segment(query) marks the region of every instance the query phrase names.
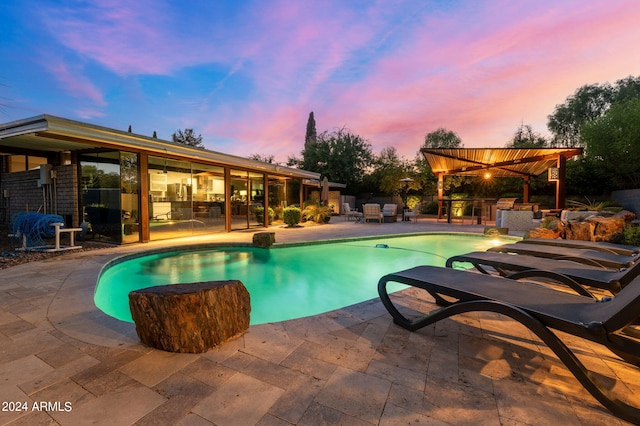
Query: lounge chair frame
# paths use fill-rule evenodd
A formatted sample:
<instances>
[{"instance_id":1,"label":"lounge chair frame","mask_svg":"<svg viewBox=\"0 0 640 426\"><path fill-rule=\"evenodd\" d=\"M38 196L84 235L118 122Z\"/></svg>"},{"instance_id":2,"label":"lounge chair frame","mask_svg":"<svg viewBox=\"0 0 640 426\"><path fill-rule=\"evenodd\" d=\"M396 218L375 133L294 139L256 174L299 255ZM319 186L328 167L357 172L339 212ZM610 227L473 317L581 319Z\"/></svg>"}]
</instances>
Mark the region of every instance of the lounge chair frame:
<instances>
[{"instance_id":1,"label":"lounge chair frame","mask_svg":"<svg viewBox=\"0 0 640 426\"><path fill-rule=\"evenodd\" d=\"M630 266L640 259L640 256L628 256L588 249L555 246L540 244L524 244L520 243L505 244L488 249L488 251L510 253L562 260L571 260L576 262L614 269L626 268Z\"/></svg>"},{"instance_id":2,"label":"lounge chair frame","mask_svg":"<svg viewBox=\"0 0 640 426\"><path fill-rule=\"evenodd\" d=\"M481 273L486 274L497 273L502 276L515 279L530 277L543 277L555 280L571 286L575 283L582 286L589 286L607 290L613 294L617 293L640 274L640 261L627 268L617 270L590 265L567 260L546 259L533 256L515 255L500 252L480 251L453 256L446 260L446 267L451 268L457 267L459 263L468 263Z\"/></svg>"},{"instance_id":3,"label":"lounge chair frame","mask_svg":"<svg viewBox=\"0 0 640 426\"><path fill-rule=\"evenodd\" d=\"M534 238L529 238L518 241L518 243L529 244L547 245L560 247L576 248L594 250L609 253L627 256L637 256L640 252L640 247L628 245L624 245L606 242L597 242L578 240Z\"/></svg>"},{"instance_id":4,"label":"lounge chair frame","mask_svg":"<svg viewBox=\"0 0 640 426\"><path fill-rule=\"evenodd\" d=\"M611 392L605 388L553 331L557 330L601 344L629 363L640 365L640 334L630 334L628 326L636 319L640 301L640 279L624 289L615 297L607 301L600 301L525 282L514 282L503 278L432 266L421 266L383 276L378 283L378 293L383 304L393 318L394 322L407 330L414 331L431 324L458 314L481 311L498 313L516 320L535 334L553 351L588 392L619 418L635 423L640 423L640 409L621 401ZM397 282L425 290L443 307L416 319L409 319L393 304L386 288L388 282Z\"/></svg>"}]
</instances>

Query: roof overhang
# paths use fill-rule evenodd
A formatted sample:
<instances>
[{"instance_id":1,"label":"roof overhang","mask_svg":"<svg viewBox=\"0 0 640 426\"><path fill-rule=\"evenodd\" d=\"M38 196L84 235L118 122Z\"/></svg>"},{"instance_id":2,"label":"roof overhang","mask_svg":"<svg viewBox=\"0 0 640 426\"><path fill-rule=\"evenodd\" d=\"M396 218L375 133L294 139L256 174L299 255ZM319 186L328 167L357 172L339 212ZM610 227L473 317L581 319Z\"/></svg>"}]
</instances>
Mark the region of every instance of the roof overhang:
<instances>
[{"instance_id":1,"label":"roof overhang","mask_svg":"<svg viewBox=\"0 0 640 426\"><path fill-rule=\"evenodd\" d=\"M448 148L422 148L421 152L428 163L433 173L437 175L482 175L489 173L495 177L530 177L540 175L552 167L557 167L559 157L563 157L567 159L583 153L583 148L458 148L454 149Z\"/></svg>"},{"instance_id":2,"label":"roof overhang","mask_svg":"<svg viewBox=\"0 0 640 426\"><path fill-rule=\"evenodd\" d=\"M198 161L235 167L295 178L310 179L319 179L321 174L273 164L185 145L127 132L48 115L41 115L31 118L0 124L0 152L56 152L75 151L99 148L123 150L175 157L181 157L190 161Z\"/></svg>"}]
</instances>

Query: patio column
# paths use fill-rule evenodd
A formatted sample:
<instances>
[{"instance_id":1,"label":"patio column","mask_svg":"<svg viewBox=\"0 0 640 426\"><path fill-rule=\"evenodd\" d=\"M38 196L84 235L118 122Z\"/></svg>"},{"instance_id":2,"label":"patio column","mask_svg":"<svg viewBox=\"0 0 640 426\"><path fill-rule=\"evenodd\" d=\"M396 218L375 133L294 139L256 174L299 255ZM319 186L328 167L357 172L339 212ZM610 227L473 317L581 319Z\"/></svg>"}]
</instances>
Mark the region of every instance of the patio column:
<instances>
[{"instance_id":1,"label":"patio column","mask_svg":"<svg viewBox=\"0 0 640 426\"><path fill-rule=\"evenodd\" d=\"M530 183L530 176L525 176L524 178L523 191L523 203L529 203Z\"/></svg>"},{"instance_id":2,"label":"patio column","mask_svg":"<svg viewBox=\"0 0 640 426\"><path fill-rule=\"evenodd\" d=\"M562 209L565 207L566 199L566 164L567 158L563 155L559 155L557 160L558 174L558 178L556 182L556 209Z\"/></svg>"},{"instance_id":3,"label":"patio column","mask_svg":"<svg viewBox=\"0 0 640 426\"><path fill-rule=\"evenodd\" d=\"M265 228L269 228L269 216L268 212L269 208L269 176L266 172L263 176L263 192L264 202L263 200L264 209L263 213L264 219L263 223L265 224Z\"/></svg>"},{"instance_id":4,"label":"patio column","mask_svg":"<svg viewBox=\"0 0 640 426\"><path fill-rule=\"evenodd\" d=\"M149 202L150 198L149 191L149 180L148 161L149 155L145 152L139 153L139 177L140 175L139 184L139 218L138 218L140 229L140 241L145 243L150 241L150 227L149 220L150 216L149 207Z\"/></svg>"},{"instance_id":5,"label":"patio column","mask_svg":"<svg viewBox=\"0 0 640 426\"><path fill-rule=\"evenodd\" d=\"M437 187L438 209L438 219L442 218L441 212L442 213L443 198L444 184L444 174L440 173L439 172L437 176L438 178Z\"/></svg>"}]
</instances>

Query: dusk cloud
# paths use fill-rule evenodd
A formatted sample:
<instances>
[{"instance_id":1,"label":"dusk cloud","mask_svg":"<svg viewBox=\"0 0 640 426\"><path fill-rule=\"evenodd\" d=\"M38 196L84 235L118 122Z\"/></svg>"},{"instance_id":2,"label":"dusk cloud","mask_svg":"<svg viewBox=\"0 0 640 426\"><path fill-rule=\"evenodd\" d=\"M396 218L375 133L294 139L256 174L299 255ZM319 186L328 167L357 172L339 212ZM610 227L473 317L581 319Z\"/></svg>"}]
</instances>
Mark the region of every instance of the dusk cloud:
<instances>
[{"instance_id":1,"label":"dusk cloud","mask_svg":"<svg viewBox=\"0 0 640 426\"><path fill-rule=\"evenodd\" d=\"M548 114L583 84L611 82L638 73L640 58L633 49L640 44L640 5L636 0L584 1L536 1L514 2L505 0L445 2L384 1L372 2L314 1L191 2L187 4L165 1L41 1L37 6L13 0L3 6L10 34L16 33L14 48L38 45L34 58L19 54L8 44L1 52L21 60L8 64L3 76L31 104L29 111L43 107L50 114L59 114L22 80L21 68L51 80L64 104L59 111L75 111L73 118L113 126L131 123L144 134L157 130L159 136L168 139L176 129L189 127L203 134L207 147L238 155L273 154L281 161L301 151L308 113L314 111L319 132L345 126L370 141L376 152L387 146L395 146L400 154L412 158L427 133L441 127L458 132L466 146L504 146L520 124L531 124L537 132L545 133ZM25 109L15 109L13 118L24 118Z\"/></svg>"}]
</instances>

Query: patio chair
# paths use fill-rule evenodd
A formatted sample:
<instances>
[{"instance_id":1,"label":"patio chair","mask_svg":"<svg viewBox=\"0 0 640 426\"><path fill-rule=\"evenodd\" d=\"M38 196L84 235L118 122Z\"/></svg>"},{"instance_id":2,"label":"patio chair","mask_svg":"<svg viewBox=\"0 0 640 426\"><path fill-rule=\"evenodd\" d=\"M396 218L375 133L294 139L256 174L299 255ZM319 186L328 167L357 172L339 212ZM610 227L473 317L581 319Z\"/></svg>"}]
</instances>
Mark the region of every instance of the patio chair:
<instances>
[{"instance_id":1,"label":"patio chair","mask_svg":"<svg viewBox=\"0 0 640 426\"><path fill-rule=\"evenodd\" d=\"M625 268L630 266L640 258L639 256L627 256L593 250L567 247L561 247L548 245L530 244L512 243L490 248L489 251L510 253L562 260L572 260L576 262L615 269Z\"/></svg>"},{"instance_id":2,"label":"patio chair","mask_svg":"<svg viewBox=\"0 0 640 426\"><path fill-rule=\"evenodd\" d=\"M635 263L627 269L618 270L589 265L568 260L558 260L522 255L514 255L506 253L486 251L477 251L450 257L446 262L446 268L456 268L466 263L470 264L483 274L489 274L493 272L505 277L514 279L529 278L544 278L563 283L579 291L576 286L582 287L587 286L608 290L613 294L617 293L640 274L640 262Z\"/></svg>"},{"instance_id":3,"label":"patio chair","mask_svg":"<svg viewBox=\"0 0 640 426\"><path fill-rule=\"evenodd\" d=\"M365 223L369 220L376 220L380 223L382 223L384 218L383 214L381 211L379 204L363 204L363 220Z\"/></svg>"},{"instance_id":4,"label":"patio chair","mask_svg":"<svg viewBox=\"0 0 640 426\"><path fill-rule=\"evenodd\" d=\"M421 204L420 203L416 203L411 211L405 211L404 214L404 219L408 219L409 220L413 219L413 221L417 223L418 217L419 217Z\"/></svg>"},{"instance_id":5,"label":"patio chair","mask_svg":"<svg viewBox=\"0 0 640 426\"><path fill-rule=\"evenodd\" d=\"M620 400L591 373L574 353L561 339L564 335L554 333L553 329L605 346L625 361L640 366L640 332L632 333L630 325L637 319L640 306L640 277L620 291L615 297L600 301L534 284L452 269L430 266L419 266L387 275L379 279L378 290L381 301L393 318L395 323L408 330L413 331L452 316L469 312L491 312L504 315L518 322L535 334L551 349L589 393L614 414L620 418L636 424L640 421L640 409ZM415 319L410 319L395 306L387 292L388 282L395 282L425 290L444 306ZM444 296L454 300L445 302ZM505 328L503 333L509 333L509 329Z\"/></svg>"},{"instance_id":6,"label":"patio chair","mask_svg":"<svg viewBox=\"0 0 640 426\"><path fill-rule=\"evenodd\" d=\"M443 201L441 205L439 205L439 209L437 219L438 223L441 219L448 220L450 214L451 216L451 222L458 220L463 221L464 203L463 201L452 201Z\"/></svg>"},{"instance_id":7,"label":"patio chair","mask_svg":"<svg viewBox=\"0 0 640 426\"><path fill-rule=\"evenodd\" d=\"M519 243L532 244L540 244L561 247L565 247L587 249L629 256L634 256L640 254L640 247L629 245L623 245L606 242L597 242L578 240L556 239L534 238L530 238L519 241Z\"/></svg>"},{"instance_id":8,"label":"patio chair","mask_svg":"<svg viewBox=\"0 0 640 426\"><path fill-rule=\"evenodd\" d=\"M383 221L386 222L396 222L397 220L397 204L384 204L381 211L383 215Z\"/></svg>"},{"instance_id":9,"label":"patio chair","mask_svg":"<svg viewBox=\"0 0 640 426\"><path fill-rule=\"evenodd\" d=\"M491 204L482 200L472 200L471 220L470 224L482 224L486 225L490 219L491 215Z\"/></svg>"},{"instance_id":10,"label":"patio chair","mask_svg":"<svg viewBox=\"0 0 640 426\"><path fill-rule=\"evenodd\" d=\"M343 203L343 209L345 216L346 221L351 219L349 218L354 218L352 219L356 220L363 215L359 212L357 210L351 209L349 203Z\"/></svg>"}]
</instances>

